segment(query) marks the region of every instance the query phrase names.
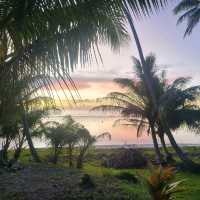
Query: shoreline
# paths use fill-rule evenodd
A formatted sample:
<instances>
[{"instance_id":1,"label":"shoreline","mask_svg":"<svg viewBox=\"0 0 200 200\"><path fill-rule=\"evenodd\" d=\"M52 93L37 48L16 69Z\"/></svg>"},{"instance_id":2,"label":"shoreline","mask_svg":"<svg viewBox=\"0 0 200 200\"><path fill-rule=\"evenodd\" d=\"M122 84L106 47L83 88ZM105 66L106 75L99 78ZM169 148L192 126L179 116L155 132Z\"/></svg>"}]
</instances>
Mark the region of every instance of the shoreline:
<instances>
[{"instance_id":1,"label":"shoreline","mask_svg":"<svg viewBox=\"0 0 200 200\"><path fill-rule=\"evenodd\" d=\"M128 148L139 148L143 149L141 148L149 149L153 148L153 144L130 144L122 145L118 144L120 145L95 145L93 146L97 149L113 149ZM180 147L200 147L200 144L179 144ZM167 147L171 147L171 145L169 144L167 144ZM161 147L160 143L159 146L160 147Z\"/></svg>"}]
</instances>

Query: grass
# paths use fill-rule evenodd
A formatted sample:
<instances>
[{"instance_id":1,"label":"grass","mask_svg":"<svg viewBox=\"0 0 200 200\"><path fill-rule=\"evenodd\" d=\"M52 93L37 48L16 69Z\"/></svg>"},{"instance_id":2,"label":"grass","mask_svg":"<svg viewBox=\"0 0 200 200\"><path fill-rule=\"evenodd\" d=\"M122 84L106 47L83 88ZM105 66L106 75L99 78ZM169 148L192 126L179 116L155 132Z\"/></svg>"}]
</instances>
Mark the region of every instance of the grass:
<instances>
[{"instance_id":1,"label":"grass","mask_svg":"<svg viewBox=\"0 0 200 200\"><path fill-rule=\"evenodd\" d=\"M96 199L100 199L108 197L108 200L113 199L119 199L130 200L134 199L141 200L146 200L150 199L149 195L142 178L148 176L150 170L146 169L119 169L106 168L101 166L99 158L103 155L111 154L120 150L116 149L92 149L88 154L86 161L82 170L75 170L77 174L72 176L73 180L68 176L68 180L62 179L62 175L56 178L54 176L53 180L58 184L63 181L69 181L70 183L74 183L74 187L76 188L75 193L78 193L72 199L93 199L93 196L89 195L94 195ZM176 180L184 180L180 187L181 187L181 192L177 195L177 199L188 200L199 200L200 190L200 174L195 174L187 172L178 172L176 176ZM88 193L80 189L77 181L74 182L74 179L80 179L81 174L85 174L85 173L90 175L94 181L97 187L94 191ZM200 162L199 156L200 154L200 147L185 147L184 150L189 154L191 154L196 162ZM42 171L45 165L53 169L63 171L69 172L66 162L61 162L57 165L44 163L41 169ZM131 174L137 177L140 183L133 183L129 181L120 179L118 178L120 174L125 172ZM24 165L28 166L32 165L30 159L30 154L28 150L24 150L21 155L20 160ZM41 158L45 161L50 153L51 153L51 149L38 149L39 154ZM148 157L153 157L154 153L153 149L143 149L145 155L148 155ZM5 195L0 188L0 194L1 192L0 200L13 200L16 198L6 197L4 199L3 195ZM106 192L108 187L116 196L108 196L112 194ZM62 157L62 161L66 161L65 155L65 151L63 151L61 157ZM13 196L20 196L19 200L23 199L20 195L24 196L22 195L20 190L19 192ZM73 187L71 192L73 193L74 189ZM8 195L12 195L11 191ZM42 178L42 173L39 177ZM170 152L174 153L173 151ZM9 153L12 154L12 152Z\"/></svg>"}]
</instances>

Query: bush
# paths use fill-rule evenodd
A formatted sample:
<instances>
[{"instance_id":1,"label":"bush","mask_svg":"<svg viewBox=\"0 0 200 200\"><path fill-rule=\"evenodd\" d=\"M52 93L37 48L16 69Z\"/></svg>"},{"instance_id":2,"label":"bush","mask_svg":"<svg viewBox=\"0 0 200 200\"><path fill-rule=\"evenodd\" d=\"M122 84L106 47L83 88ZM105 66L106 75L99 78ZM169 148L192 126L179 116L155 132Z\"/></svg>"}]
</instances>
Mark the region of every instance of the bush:
<instances>
[{"instance_id":1,"label":"bush","mask_svg":"<svg viewBox=\"0 0 200 200\"><path fill-rule=\"evenodd\" d=\"M128 172L122 172L118 174L114 177L116 177L121 180L125 180L129 182L136 183L138 183L138 179L135 177L136 176Z\"/></svg>"},{"instance_id":2,"label":"bush","mask_svg":"<svg viewBox=\"0 0 200 200\"><path fill-rule=\"evenodd\" d=\"M126 169L131 168L143 168L147 166L147 160L145 156L144 156L142 152L136 149L121 149L119 152L106 157L107 158L104 158L102 165L106 167L121 169L126 168Z\"/></svg>"},{"instance_id":3,"label":"bush","mask_svg":"<svg viewBox=\"0 0 200 200\"><path fill-rule=\"evenodd\" d=\"M95 185L93 181L90 176L91 175L85 174L84 174L81 179L80 184L80 186L86 189L89 189L94 188Z\"/></svg>"}]
</instances>

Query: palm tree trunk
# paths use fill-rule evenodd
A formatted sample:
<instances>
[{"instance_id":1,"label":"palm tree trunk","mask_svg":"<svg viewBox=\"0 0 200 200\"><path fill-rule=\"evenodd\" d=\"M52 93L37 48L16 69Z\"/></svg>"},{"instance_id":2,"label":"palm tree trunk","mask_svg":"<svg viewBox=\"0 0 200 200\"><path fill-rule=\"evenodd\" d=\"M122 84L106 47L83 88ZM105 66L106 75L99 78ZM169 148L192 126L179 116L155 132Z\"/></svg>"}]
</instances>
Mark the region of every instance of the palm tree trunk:
<instances>
[{"instance_id":1,"label":"palm tree trunk","mask_svg":"<svg viewBox=\"0 0 200 200\"><path fill-rule=\"evenodd\" d=\"M146 70L147 68L145 59L142 48L137 32L135 28L131 14L129 10L128 4L127 0L124 0L124 4L125 6L124 11L130 25L135 41L139 55L142 66L142 69L144 73L144 77L145 85L149 94L151 97L155 111L157 107L157 102L155 96L152 85L152 82L148 76L146 72L148 70Z\"/></svg>"},{"instance_id":2,"label":"palm tree trunk","mask_svg":"<svg viewBox=\"0 0 200 200\"><path fill-rule=\"evenodd\" d=\"M35 162L40 162L40 160L36 150L33 144L31 136L29 129L29 127L25 111L24 110L23 117L23 123L24 129L23 127L24 134L26 137L29 147L32 157L33 158Z\"/></svg>"},{"instance_id":3,"label":"palm tree trunk","mask_svg":"<svg viewBox=\"0 0 200 200\"><path fill-rule=\"evenodd\" d=\"M3 158L6 163L8 160L8 151L10 144L11 140L10 142L9 135L7 138L6 136L6 141L4 146L3 147Z\"/></svg>"},{"instance_id":4,"label":"palm tree trunk","mask_svg":"<svg viewBox=\"0 0 200 200\"><path fill-rule=\"evenodd\" d=\"M167 122L163 123L164 130L166 131L166 135L167 135L172 146L176 152L178 156L183 162L184 166L189 169L193 169L196 170L197 168L197 171L200 167L200 165L199 165L195 163L191 160L188 157L182 150L178 145L175 140L172 133L171 132L171 131L166 124L166 123Z\"/></svg>"},{"instance_id":5,"label":"palm tree trunk","mask_svg":"<svg viewBox=\"0 0 200 200\"><path fill-rule=\"evenodd\" d=\"M73 152L73 148L71 144L70 143L68 150L69 148L69 167L71 168L73 165L72 158L73 158L72 154Z\"/></svg>"},{"instance_id":6,"label":"palm tree trunk","mask_svg":"<svg viewBox=\"0 0 200 200\"><path fill-rule=\"evenodd\" d=\"M151 122L150 124L151 128L151 132L153 143L156 156L156 161L158 164L162 164L162 154L161 154L157 140L155 131L154 126Z\"/></svg>"},{"instance_id":7,"label":"palm tree trunk","mask_svg":"<svg viewBox=\"0 0 200 200\"><path fill-rule=\"evenodd\" d=\"M84 154L80 153L77 159L77 168L80 169L83 167L83 155Z\"/></svg>"},{"instance_id":8,"label":"palm tree trunk","mask_svg":"<svg viewBox=\"0 0 200 200\"><path fill-rule=\"evenodd\" d=\"M10 145L10 142L9 137L6 137L6 139L5 144L2 144L2 149L0 151L0 166L4 166L7 165L8 159L8 149Z\"/></svg>"},{"instance_id":9,"label":"palm tree trunk","mask_svg":"<svg viewBox=\"0 0 200 200\"><path fill-rule=\"evenodd\" d=\"M142 65L142 69L144 73L144 76L145 86L151 97L151 98L153 105L154 109L153 107L155 114L158 109L156 97L154 92L153 89L152 83L147 74L146 71L147 68L143 52L139 39L137 32L135 28L131 14L129 10L128 4L127 0L124 0L124 4L125 8L124 7L124 12L127 18L131 28L135 41L138 51ZM179 146L177 144L168 126L164 122L166 121L162 118L160 118L161 125L163 126L164 130L168 136L173 148L174 148L177 154L184 163L186 166L191 167L191 166L196 167L196 164L191 161L183 152Z\"/></svg>"},{"instance_id":10,"label":"palm tree trunk","mask_svg":"<svg viewBox=\"0 0 200 200\"><path fill-rule=\"evenodd\" d=\"M171 153L169 152L165 142L164 135L162 132L161 134L159 134L160 139L161 143L162 146L165 154L166 160L169 162L173 161L173 158Z\"/></svg>"},{"instance_id":11,"label":"palm tree trunk","mask_svg":"<svg viewBox=\"0 0 200 200\"><path fill-rule=\"evenodd\" d=\"M19 158L21 153L25 138L25 135L23 135L20 141L20 138L19 140L19 144L14 153L13 159L9 162L11 162L11 164L13 164L18 161Z\"/></svg>"}]
</instances>

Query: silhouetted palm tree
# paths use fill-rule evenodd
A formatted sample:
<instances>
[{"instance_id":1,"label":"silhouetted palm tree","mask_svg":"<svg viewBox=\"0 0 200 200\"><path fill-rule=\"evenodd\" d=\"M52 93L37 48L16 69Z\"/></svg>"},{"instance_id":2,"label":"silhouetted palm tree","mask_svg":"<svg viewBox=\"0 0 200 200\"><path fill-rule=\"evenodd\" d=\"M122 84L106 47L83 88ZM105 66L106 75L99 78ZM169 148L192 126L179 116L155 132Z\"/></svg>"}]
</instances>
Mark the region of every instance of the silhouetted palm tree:
<instances>
[{"instance_id":1,"label":"silhouetted palm tree","mask_svg":"<svg viewBox=\"0 0 200 200\"><path fill-rule=\"evenodd\" d=\"M115 82L126 88L127 92L126 93L120 92L114 92L110 93L107 97L101 99L103 104L93 109L118 111L124 116L126 121L125 125L134 125L138 127L137 131L137 135L139 135L142 129L142 128L150 126L152 136L157 157L160 161L161 157L155 135L157 133L161 140L163 147L168 158L170 158L170 154L167 149L164 139L165 131L161 125L159 116L164 114L166 122L170 128L170 129L174 130L178 128L182 125L187 125L187 127L199 129L200 116L200 112L199 108L196 103L196 99L200 96L200 86L186 87L188 80L187 78L180 78L176 79L173 83L169 84L165 76L164 70L160 75L158 75L155 62L155 57L151 55L144 59L148 67L147 75L151 78L154 90L158 104L158 111L155 116L152 106L151 96L149 95L148 91L145 86L143 73L141 69L141 64L138 59L134 59L135 63L135 67L136 77L135 81L128 79L115 79ZM180 147L176 144L171 144L178 154L180 152L176 149ZM192 115L186 115L190 113Z\"/></svg>"},{"instance_id":2,"label":"silhouetted palm tree","mask_svg":"<svg viewBox=\"0 0 200 200\"><path fill-rule=\"evenodd\" d=\"M151 98L148 91L145 86L144 79L144 74L142 70L140 61L134 57L134 71L136 74L136 80L124 79L115 79L115 82L122 86L122 87L126 89L126 93L120 92L113 92L107 95L107 97L101 99L103 105L98 106L92 109L95 110L102 110L119 111L125 118L129 122L125 125L133 125L137 126L137 135L139 136L143 128L145 127L150 130L153 142L156 155L158 162L161 162L162 158L158 145L156 137L156 132L155 128L156 120L156 114L155 116L152 103ZM152 82L154 86L155 93L157 93L157 98L160 94L160 85L158 84L159 80L156 75L156 69L155 58L152 54L146 57L145 61L148 67L147 70L148 75L152 78Z\"/></svg>"}]
</instances>

